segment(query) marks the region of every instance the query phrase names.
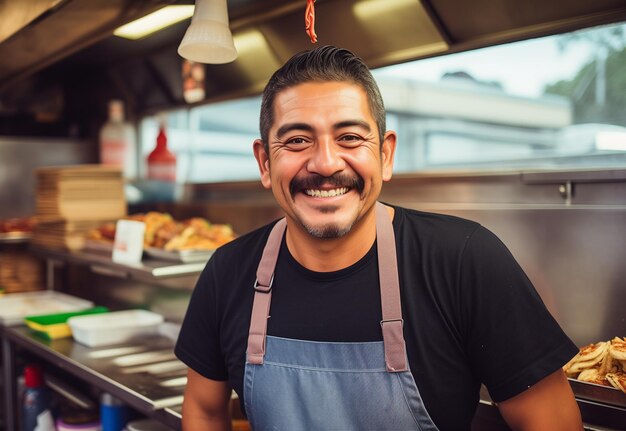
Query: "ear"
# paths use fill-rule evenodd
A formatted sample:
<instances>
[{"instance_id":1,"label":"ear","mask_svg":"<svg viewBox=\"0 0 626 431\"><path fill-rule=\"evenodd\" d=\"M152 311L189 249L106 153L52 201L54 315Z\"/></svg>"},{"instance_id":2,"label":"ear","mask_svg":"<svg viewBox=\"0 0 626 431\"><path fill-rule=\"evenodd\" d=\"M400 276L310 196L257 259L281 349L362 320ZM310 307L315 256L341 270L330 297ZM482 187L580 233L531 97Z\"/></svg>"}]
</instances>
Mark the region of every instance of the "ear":
<instances>
[{"instance_id":1,"label":"ear","mask_svg":"<svg viewBox=\"0 0 626 431\"><path fill-rule=\"evenodd\" d=\"M394 159L397 140L397 134L393 131L387 131L383 138L381 155L382 159L382 177L383 181L388 181L392 178Z\"/></svg>"},{"instance_id":2,"label":"ear","mask_svg":"<svg viewBox=\"0 0 626 431\"><path fill-rule=\"evenodd\" d=\"M261 178L261 182L264 188L269 189L271 188L271 181L269 163L269 155L266 153L265 148L261 139L256 139L253 144L253 150L259 169Z\"/></svg>"}]
</instances>

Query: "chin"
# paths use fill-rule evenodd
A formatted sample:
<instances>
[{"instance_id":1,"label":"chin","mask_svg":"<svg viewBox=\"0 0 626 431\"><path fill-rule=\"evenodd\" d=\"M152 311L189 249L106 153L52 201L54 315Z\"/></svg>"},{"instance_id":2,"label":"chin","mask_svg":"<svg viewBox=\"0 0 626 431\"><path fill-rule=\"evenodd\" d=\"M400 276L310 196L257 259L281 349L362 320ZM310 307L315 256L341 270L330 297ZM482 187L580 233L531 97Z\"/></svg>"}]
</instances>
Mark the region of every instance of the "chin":
<instances>
[{"instance_id":1,"label":"chin","mask_svg":"<svg viewBox=\"0 0 626 431\"><path fill-rule=\"evenodd\" d=\"M318 226L314 226L303 224L303 226L308 233L312 236L319 239L333 239L340 238L347 234L352 229L352 225L347 226L343 226L336 224L330 224Z\"/></svg>"}]
</instances>

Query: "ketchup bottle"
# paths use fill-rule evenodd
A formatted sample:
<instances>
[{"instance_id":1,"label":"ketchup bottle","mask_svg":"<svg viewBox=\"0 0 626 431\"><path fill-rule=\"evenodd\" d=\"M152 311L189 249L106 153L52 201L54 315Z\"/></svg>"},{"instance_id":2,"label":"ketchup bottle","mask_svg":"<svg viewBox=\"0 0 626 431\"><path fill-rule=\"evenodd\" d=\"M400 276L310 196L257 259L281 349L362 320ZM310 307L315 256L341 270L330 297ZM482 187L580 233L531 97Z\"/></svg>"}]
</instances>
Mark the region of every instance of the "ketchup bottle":
<instances>
[{"instance_id":1,"label":"ketchup bottle","mask_svg":"<svg viewBox=\"0 0 626 431\"><path fill-rule=\"evenodd\" d=\"M167 147L167 137L165 131L165 121L160 121L159 131L156 142L156 148L147 156L147 163L148 179L173 182L176 182L176 156Z\"/></svg>"}]
</instances>

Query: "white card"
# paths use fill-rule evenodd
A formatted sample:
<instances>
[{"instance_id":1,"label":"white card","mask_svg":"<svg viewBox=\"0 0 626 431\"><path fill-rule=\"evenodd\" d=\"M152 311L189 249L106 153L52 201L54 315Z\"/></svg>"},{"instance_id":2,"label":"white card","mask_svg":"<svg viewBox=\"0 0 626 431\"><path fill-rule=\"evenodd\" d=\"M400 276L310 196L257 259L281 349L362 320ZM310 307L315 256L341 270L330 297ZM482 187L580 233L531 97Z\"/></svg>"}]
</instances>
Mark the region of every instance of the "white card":
<instances>
[{"instance_id":1,"label":"white card","mask_svg":"<svg viewBox=\"0 0 626 431\"><path fill-rule=\"evenodd\" d=\"M119 263L140 263L142 258L144 239L145 225L143 222L130 220L118 220L116 227L116 231L112 257L112 261Z\"/></svg>"}]
</instances>

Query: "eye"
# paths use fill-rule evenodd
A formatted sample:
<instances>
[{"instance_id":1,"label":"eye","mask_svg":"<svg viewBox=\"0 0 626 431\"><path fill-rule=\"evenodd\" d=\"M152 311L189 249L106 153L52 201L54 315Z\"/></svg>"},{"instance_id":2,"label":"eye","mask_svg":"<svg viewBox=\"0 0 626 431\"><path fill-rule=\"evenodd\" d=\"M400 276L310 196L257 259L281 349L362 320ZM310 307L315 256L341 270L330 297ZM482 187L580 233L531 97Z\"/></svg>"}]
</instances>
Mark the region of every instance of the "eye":
<instances>
[{"instance_id":1,"label":"eye","mask_svg":"<svg viewBox=\"0 0 626 431\"><path fill-rule=\"evenodd\" d=\"M295 145L304 144L308 143L308 140L306 138L302 137L294 137L286 140L285 143L288 145Z\"/></svg>"},{"instance_id":2,"label":"eye","mask_svg":"<svg viewBox=\"0 0 626 431\"><path fill-rule=\"evenodd\" d=\"M352 145L356 145L362 141L364 139L360 136L355 134L344 134L346 135L341 135L338 140L341 144L350 146Z\"/></svg>"}]
</instances>

